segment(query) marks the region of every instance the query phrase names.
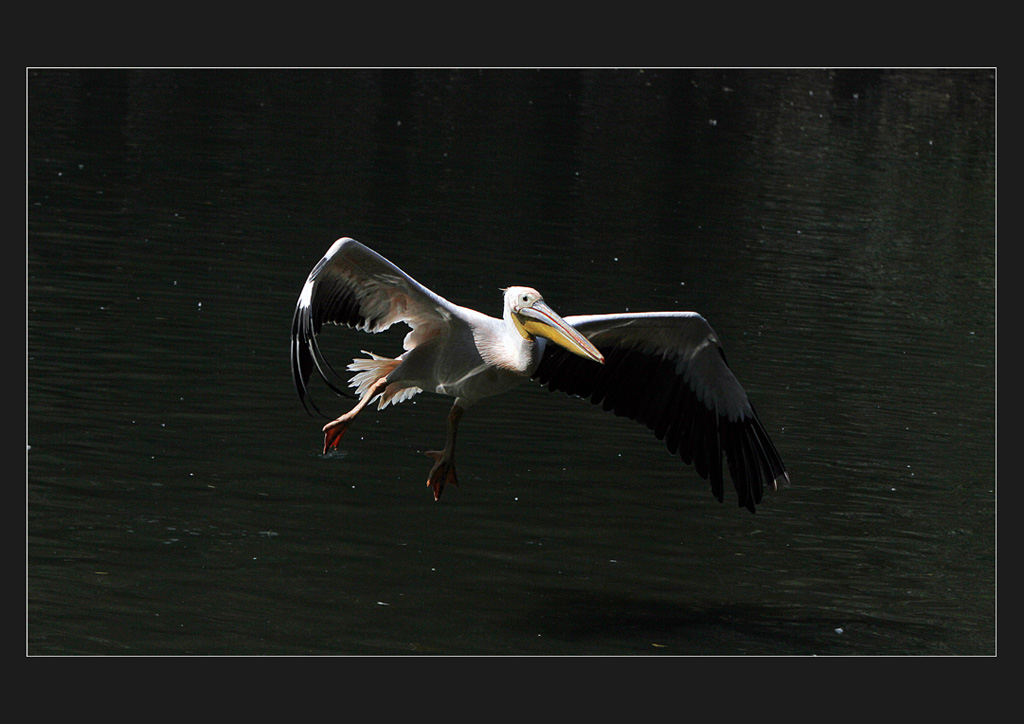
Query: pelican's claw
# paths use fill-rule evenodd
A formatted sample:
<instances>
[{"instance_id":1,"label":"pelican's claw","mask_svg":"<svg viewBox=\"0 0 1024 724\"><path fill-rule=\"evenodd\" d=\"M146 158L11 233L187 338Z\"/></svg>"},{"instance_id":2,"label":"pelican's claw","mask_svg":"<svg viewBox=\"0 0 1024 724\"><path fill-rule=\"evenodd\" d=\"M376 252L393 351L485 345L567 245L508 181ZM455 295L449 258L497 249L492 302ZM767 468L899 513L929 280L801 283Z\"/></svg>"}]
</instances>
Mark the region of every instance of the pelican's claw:
<instances>
[{"instance_id":1,"label":"pelican's claw","mask_svg":"<svg viewBox=\"0 0 1024 724\"><path fill-rule=\"evenodd\" d=\"M337 447L351 423L351 420L343 420L339 419L331 422L324 426L323 431L325 435L324 448L324 455Z\"/></svg>"},{"instance_id":2,"label":"pelican's claw","mask_svg":"<svg viewBox=\"0 0 1024 724\"><path fill-rule=\"evenodd\" d=\"M439 500L444 487L449 484L453 486L457 487L457 480L454 462L450 455L443 452L433 451L429 451L425 453L436 461L428 477L427 486L433 490L435 501Z\"/></svg>"}]
</instances>

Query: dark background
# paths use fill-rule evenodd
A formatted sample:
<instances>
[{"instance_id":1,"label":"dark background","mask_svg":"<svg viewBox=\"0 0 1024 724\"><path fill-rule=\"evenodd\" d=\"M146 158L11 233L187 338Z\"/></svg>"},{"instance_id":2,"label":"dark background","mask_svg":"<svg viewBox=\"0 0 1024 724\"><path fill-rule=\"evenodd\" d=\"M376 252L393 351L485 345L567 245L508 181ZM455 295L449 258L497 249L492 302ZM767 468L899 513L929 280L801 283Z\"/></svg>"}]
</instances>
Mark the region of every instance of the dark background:
<instances>
[{"instance_id":1,"label":"dark background","mask_svg":"<svg viewBox=\"0 0 1024 724\"><path fill-rule=\"evenodd\" d=\"M27 651L31 654L991 654L995 653L995 72L990 70L635 70L27 71ZM707 485L639 425L531 384L470 410L460 429L460 486L435 504L424 482L431 463L422 453L442 444L449 401L430 395L361 418L337 454L322 456L321 422L306 415L294 394L288 368L289 320L305 276L336 237L357 237L454 302L498 315L501 286L534 285L561 314L689 309L708 317L790 470L792 485L769 496L755 515L713 499ZM400 349L402 331L375 336L331 328L323 338L339 368L363 348L391 356ZM319 401L337 415L349 405L318 387Z\"/></svg>"}]
</instances>

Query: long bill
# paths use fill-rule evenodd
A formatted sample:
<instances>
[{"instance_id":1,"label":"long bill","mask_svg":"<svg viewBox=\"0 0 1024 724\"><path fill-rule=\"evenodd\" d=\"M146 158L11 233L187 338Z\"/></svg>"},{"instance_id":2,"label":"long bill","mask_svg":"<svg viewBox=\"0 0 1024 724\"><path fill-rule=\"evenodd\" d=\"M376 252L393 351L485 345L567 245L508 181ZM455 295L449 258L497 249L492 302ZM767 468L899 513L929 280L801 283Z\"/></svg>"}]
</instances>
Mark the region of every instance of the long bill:
<instances>
[{"instance_id":1,"label":"long bill","mask_svg":"<svg viewBox=\"0 0 1024 724\"><path fill-rule=\"evenodd\" d=\"M531 306L520 310L518 314L524 318L521 322L524 329L530 334L547 338L566 349L580 356L603 364L604 358L600 351L585 337L563 319L543 302L538 301Z\"/></svg>"}]
</instances>

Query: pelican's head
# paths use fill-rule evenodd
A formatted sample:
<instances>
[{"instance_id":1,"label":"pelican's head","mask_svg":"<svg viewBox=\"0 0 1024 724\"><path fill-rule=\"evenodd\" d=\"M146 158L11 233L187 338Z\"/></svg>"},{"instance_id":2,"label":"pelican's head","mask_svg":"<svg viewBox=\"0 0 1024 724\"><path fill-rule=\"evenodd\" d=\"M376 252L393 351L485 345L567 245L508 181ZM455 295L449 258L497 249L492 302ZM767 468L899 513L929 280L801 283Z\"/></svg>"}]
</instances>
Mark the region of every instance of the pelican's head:
<instances>
[{"instance_id":1,"label":"pelican's head","mask_svg":"<svg viewBox=\"0 0 1024 724\"><path fill-rule=\"evenodd\" d=\"M504 300L506 316L510 317L517 331L526 339L532 339L537 336L541 336L584 358L603 363L604 359L599 350L586 338L551 309L536 290L528 287L511 287L505 290Z\"/></svg>"}]
</instances>

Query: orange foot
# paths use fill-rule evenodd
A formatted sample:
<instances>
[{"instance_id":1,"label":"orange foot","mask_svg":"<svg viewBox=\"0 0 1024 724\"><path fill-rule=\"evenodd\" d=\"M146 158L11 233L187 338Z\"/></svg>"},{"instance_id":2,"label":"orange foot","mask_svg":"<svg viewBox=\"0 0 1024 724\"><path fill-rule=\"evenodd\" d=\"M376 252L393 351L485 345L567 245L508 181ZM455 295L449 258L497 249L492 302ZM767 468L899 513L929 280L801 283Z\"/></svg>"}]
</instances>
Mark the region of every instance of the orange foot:
<instances>
[{"instance_id":1,"label":"orange foot","mask_svg":"<svg viewBox=\"0 0 1024 724\"><path fill-rule=\"evenodd\" d=\"M444 487L449 484L453 486L457 487L457 480L454 463L453 459L442 452L434 451L429 451L425 453L436 461L428 477L427 486L433 489L435 501L439 500Z\"/></svg>"},{"instance_id":2,"label":"orange foot","mask_svg":"<svg viewBox=\"0 0 1024 724\"><path fill-rule=\"evenodd\" d=\"M325 433L324 454L337 447L345 433L351 424L351 420L342 420L338 419L331 422L324 426L323 431Z\"/></svg>"}]
</instances>

